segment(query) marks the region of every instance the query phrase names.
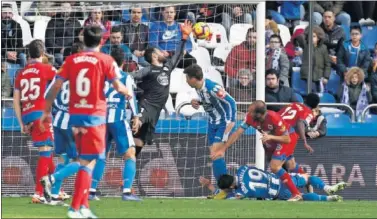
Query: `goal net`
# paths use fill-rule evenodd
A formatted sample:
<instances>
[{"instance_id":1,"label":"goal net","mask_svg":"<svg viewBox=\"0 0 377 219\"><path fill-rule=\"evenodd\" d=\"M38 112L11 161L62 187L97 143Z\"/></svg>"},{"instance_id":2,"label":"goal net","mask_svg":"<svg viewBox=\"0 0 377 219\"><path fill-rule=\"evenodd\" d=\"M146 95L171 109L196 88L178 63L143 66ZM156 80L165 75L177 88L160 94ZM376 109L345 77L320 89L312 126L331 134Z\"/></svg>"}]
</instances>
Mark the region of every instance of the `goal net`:
<instances>
[{"instance_id":1,"label":"goal net","mask_svg":"<svg viewBox=\"0 0 377 219\"><path fill-rule=\"evenodd\" d=\"M12 90L16 73L24 64L24 58L21 54L27 54L26 46L34 39L40 39L45 42L49 61L58 68L66 56L70 54L72 43L79 41L82 28L88 24L97 23L104 29L104 48L108 43L116 44L111 34L111 28L118 26L122 27L122 37L121 44L129 49L127 64L132 67L126 70L131 71L144 66L143 60L136 50L141 51L149 45L157 46L173 54L179 41L179 29L166 28L170 18L174 21L169 25L189 19L194 23L203 22L208 24L212 34L208 40L196 40L192 35L186 49L188 56L172 73L170 81L170 96L165 109L161 114L153 144L145 146L137 161L137 174L133 186L136 193L143 196L198 197L208 195L209 191L201 187L198 177L203 176L210 179L214 183L207 139L207 117L202 108L195 110L188 104L193 94L193 90L188 85L183 74L183 68L194 59L203 69L205 77L222 85L238 101L237 127L242 121L247 110L247 104L256 99L257 86L264 86L264 73L259 76L255 73L265 67L257 66L257 62L264 63L264 52L257 55L258 44L265 44L264 33L257 35L257 3L236 5L232 4L187 4L177 3L171 4L150 2L141 4L116 2L92 3L76 3L72 5L59 2L21 2L20 6L13 2L2 2L2 13L12 13L9 18L2 17L2 23L8 25L2 34L2 121L1 125L2 143L1 151L2 167L2 195L31 195L34 191L36 166L39 152L32 146L31 137L21 134L12 105L12 92L7 92L6 88ZM226 161L231 174L241 165L251 165L256 163L256 147L255 132L250 129L226 154ZM111 196L120 195L123 167L123 160L112 150L107 161L106 171L98 189L102 195ZM142 8L140 21L144 28L139 28L137 33L124 31L128 22L139 21L134 12L135 8ZM69 193L73 191L74 176L64 181L63 188ZM12 20L18 25L10 26Z\"/></svg>"}]
</instances>

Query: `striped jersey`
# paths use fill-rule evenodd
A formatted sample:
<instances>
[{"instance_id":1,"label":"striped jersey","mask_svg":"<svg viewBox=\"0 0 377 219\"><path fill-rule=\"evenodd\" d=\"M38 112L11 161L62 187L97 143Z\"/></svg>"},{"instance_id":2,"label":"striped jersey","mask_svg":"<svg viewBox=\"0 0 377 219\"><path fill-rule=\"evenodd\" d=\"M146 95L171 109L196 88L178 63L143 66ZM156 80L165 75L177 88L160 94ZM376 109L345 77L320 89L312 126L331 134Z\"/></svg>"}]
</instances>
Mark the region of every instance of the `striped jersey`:
<instances>
[{"instance_id":1,"label":"striped jersey","mask_svg":"<svg viewBox=\"0 0 377 219\"><path fill-rule=\"evenodd\" d=\"M248 198L260 198L273 199L277 197L281 186L281 182L277 176L273 174L259 169L254 167L242 166L238 169L236 178L237 182L236 194L243 197Z\"/></svg>"},{"instance_id":2,"label":"striped jersey","mask_svg":"<svg viewBox=\"0 0 377 219\"><path fill-rule=\"evenodd\" d=\"M68 129L69 117L69 113L68 109L70 92L69 87L69 81L65 81L62 86L53 104L53 108L52 112L53 116L53 126L57 128L64 129Z\"/></svg>"},{"instance_id":3,"label":"striped jersey","mask_svg":"<svg viewBox=\"0 0 377 219\"><path fill-rule=\"evenodd\" d=\"M206 78L203 85L201 89L195 89L200 98L204 109L209 116L209 120L210 124L218 124L230 122L234 122L236 118L236 111L237 109L235 100L226 92L222 86Z\"/></svg>"},{"instance_id":4,"label":"striped jersey","mask_svg":"<svg viewBox=\"0 0 377 219\"><path fill-rule=\"evenodd\" d=\"M134 115L138 115L138 109L136 97L133 92L133 98L128 102L124 95L118 93L113 87L111 82L106 81L104 90L106 98L107 106L107 118L106 123L114 123L119 121L126 120L126 114L127 104L129 103L132 111ZM120 71L121 76L120 80L132 93L136 86L132 77L126 73L122 71Z\"/></svg>"}]
</instances>

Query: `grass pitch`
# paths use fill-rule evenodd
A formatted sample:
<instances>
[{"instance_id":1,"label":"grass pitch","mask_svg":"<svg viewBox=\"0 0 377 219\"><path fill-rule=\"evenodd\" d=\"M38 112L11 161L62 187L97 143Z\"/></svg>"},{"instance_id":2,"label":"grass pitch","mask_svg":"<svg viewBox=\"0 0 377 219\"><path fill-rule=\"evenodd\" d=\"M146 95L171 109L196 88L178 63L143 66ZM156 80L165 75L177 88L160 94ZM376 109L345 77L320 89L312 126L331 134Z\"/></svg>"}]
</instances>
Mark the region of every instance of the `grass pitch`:
<instances>
[{"instance_id":1,"label":"grass pitch","mask_svg":"<svg viewBox=\"0 0 377 219\"><path fill-rule=\"evenodd\" d=\"M347 201L339 203L327 202L296 202L296 203L281 201L262 201L240 200L218 200L196 199L145 199L141 202L137 203L133 202L125 202L118 198L102 198L101 201L91 202L91 209L101 218L377 218L377 202L365 201ZM50 206L30 203L31 198L2 198L2 218L65 218L68 208L60 206Z\"/></svg>"}]
</instances>

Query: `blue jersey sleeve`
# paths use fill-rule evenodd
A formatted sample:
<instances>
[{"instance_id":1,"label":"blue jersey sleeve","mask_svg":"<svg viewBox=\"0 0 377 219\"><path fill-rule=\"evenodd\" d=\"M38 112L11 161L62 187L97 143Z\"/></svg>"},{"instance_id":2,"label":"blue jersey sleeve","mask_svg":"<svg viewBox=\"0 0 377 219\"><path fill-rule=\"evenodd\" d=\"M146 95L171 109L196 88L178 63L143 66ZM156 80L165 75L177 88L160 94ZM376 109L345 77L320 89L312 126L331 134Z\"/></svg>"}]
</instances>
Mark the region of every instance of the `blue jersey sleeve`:
<instances>
[{"instance_id":1,"label":"blue jersey sleeve","mask_svg":"<svg viewBox=\"0 0 377 219\"><path fill-rule=\"evenodd\" d=\"M225 111L226 117L226 121L231 122L235 122L236 116L237 107L236 106L236 102L233 97L232 97L227 93L223 87L217 84L212 88L212 90L211 91L214 97L215 97L220 100L220 102L223 107Z\"/></svg>"}]
</instances>

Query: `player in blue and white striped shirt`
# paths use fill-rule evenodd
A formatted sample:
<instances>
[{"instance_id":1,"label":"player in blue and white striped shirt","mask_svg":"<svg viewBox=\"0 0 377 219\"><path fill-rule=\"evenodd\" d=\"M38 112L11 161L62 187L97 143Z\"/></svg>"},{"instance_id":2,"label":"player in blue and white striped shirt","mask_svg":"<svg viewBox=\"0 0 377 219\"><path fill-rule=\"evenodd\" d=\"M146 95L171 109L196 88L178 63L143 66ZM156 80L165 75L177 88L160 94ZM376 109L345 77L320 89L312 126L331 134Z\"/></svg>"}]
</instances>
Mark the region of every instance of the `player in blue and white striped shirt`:
<instances>
[{"instance_id":1,"label":"player in blue and white striped shirt","mask_svg":"<svg viewBox=\"0 0 377 219\"><path fill-rule=\"evenodd\" d=\"M220 146L226 141L235 124L237 107L236 109L236 101L225 91L223 87L209 79L204 79L202 70L200 66L195 63L184 70L187 82L191 87L195 89L201 100L192 100L191 103L193 107L197 109L202 104L209 117L209 121L207 134L208 138L208 143L211 147L211 151ZM221 157L213 159L213 173L217 181L221 175L227 173L226 164L224 157Z\"/></svg>"},{"instance_id":2,"label":"player in blue and white striped shirt","mask_svg":"<svg viewBox=\"0 0 377 219\"><path fill-rule=\"evenodd\" d=\"M110 82L105 82L105 93L107 104L106 150L107 154L110 150L113 139L116 144L117 153L122 156L125 161L123 173L123 194L122 199L126 201L140 201L140 198L131 194L131 189L136 172L136 155L135 145L130 127L127 121L126 109L128 104L129 104L134 116L134 123L138 118L138 108L135 94L129 102L124 95L119 94L112 86ZM106 161L105 159L98 159L93 172L92 183L91 185L89 199L92 200L100 200L96 195L96 191L98 184L102 177L105 169ZM112 47L111 51L111 55L115 60L120 68L122 68L124 59L124 51L118 47ZM135 86L133 78L123 71L120 71L121 75L120 81L126 85L126 86L131 92Z\"/></svg>"},{"instance_id":3,"label":"player in blue and white striped shirt","mask_svg":"<svg viewBox=\"0 0 377 219\"><path fill-rule=\"evenodd\" d=\"M51 196L51 200L47 203L53 205L59 204L59 201L69 197L59 197L59 194L63 180L78 172L80 165L77 159L78 155L74 138L72 128L68 126L70 116L68 112L69 98L70 94L69 87L69 81L65 81L54 102L52 111L53 117L54 144L55 154L59 156L59 162L55 170L54 174L41 178L41 182L44 187L45 193L47 192L47 197ZM84 49L84 43L79 42L72 45L72 54L79 52ZM48 91L54 83L54 80L49 86Z\"/></svg>"}]
</instances>

